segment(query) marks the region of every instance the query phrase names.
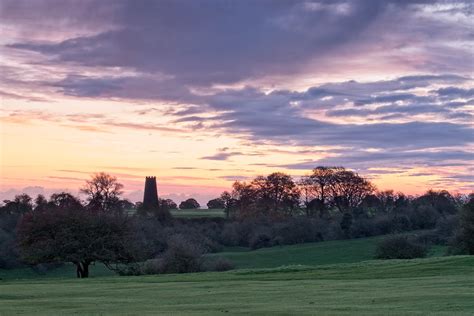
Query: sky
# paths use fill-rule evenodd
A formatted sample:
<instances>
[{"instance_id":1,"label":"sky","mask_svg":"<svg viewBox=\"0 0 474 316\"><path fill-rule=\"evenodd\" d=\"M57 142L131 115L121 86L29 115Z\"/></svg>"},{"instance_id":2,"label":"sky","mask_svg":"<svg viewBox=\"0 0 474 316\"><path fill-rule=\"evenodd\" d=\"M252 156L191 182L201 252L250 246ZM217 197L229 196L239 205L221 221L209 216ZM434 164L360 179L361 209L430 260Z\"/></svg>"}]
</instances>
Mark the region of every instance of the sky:
<instances>
[{"instance_id":1,"label":"sky","mask_svg":"<svg viewBox=\"0 0 474 316\"><path fill-rule=\"evenodd\" d=\"M344 166L370 179L380 190L392 189L410 194L419 194L429 189L446 189L452 192L468 193L474 189L473 143L474 77L474 4L470 1L298 1L244 0L240 1L132 0L0 0L0 199L11 198L20 192L49 194L64 190L75 194L92 173L102 171L115 175L124 185L124 196L133 201L141 201L145 176L157 176L159 195L179 201L191 196L203 204L231 187L234 180L250 180L256 176L281 171L298 178L318 166Z\"/></svg>"}]
</instances>

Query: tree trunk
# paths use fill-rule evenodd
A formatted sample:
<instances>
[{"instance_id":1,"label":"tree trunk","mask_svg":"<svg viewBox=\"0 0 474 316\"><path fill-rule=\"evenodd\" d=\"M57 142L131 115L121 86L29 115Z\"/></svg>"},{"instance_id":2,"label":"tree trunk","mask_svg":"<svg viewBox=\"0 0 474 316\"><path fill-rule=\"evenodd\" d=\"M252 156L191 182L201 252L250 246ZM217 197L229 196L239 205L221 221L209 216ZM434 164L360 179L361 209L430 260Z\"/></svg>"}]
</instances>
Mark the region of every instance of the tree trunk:
<instances>
[{"instance_id":1,"label":"tree trunk","mask_svg":"<svg viewBox=\"0 0 474 316\"><path fill-rule=\"evenodd\" d=\"M82 261L82 262L75 263L76 265L76 272L77 278L88 278L89 276L89 268L90 262L86 261Z\"/></svg>"}]
</instances>

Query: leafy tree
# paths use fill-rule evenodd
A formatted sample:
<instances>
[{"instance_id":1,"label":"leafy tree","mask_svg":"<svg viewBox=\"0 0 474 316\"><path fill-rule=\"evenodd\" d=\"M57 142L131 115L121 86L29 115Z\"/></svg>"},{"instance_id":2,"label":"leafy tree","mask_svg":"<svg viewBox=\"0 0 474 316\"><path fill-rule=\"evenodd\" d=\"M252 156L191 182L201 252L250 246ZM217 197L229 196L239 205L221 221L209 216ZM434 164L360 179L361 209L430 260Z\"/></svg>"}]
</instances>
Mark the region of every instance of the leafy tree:
<instances>
[{"instance_id":1,"label":"leafy tree","mask_svg":"<svg viewBox=\"0 0 474 316\"><path fill-rule=\"evenodd\" d=\"M384 213L391 213L395 208L398 197L394 192L393 190L387 190L383 191L380 191L375 194L380 202L378 210Z\"/></svg>"},{"instance_id":2,"label":"leafy tree","mask_svg":"<svg viewBox=\"0 0 474 316\"><path fill-rule=\"evenodd\" d=\"M232 195L237 199L236 205L239 211L239 217L244 218L266 216L275 218L280 217L290 216L298 209L300 193L298 187L289 175L279 172L273 173L266 177L260 176L256 178L249 184L242 182L234 182Z\"/></svg>"},{"instance_id":3,"label":"leafy tree","mask_svg":"<svg viewBox=\"0 0 474 316\"><path fill-rule=\"evenodd\" d=\"M167 205L167 206L170 210L177 209L178 209L178 207L176 203L171 199L165 199L163 203Z\"/></svg>"},{"instance_id":4,"label":"leafy tree","mask_svg":"<svg viewBox=\"0 0 474 316\"><path fill-rule=\"evenodd\" d=\"M23 260L31 264L62 262L71 262L76 265L76 273L78 278L87 278L89 274L89 265L94 262L101 262L108 266L114 263L130 263L139 259L143 247L139 247L134 244L134 234L127 217L108 214L91 210L81 210L53 207L43 211L29 213L23 216L18 227L18 242L21 254Z\"/></svg>"},{"instance_id":5,"label":"leafy tree","mask_svg":"<svg viewBox=\"0 0 474 316\"><path fill-rule=\"evenodd\" d=\"M319 201L316 203L312 203L318 205L320 216L321 218L330 206L331 199L335 197L330 194L335 192L330 189L334 188L337 179L337 175L341 172L346 171L341 167L328 167L320 166L313 169L312 174L308 177L311 184L316 197Z\"/></svg>"},{"instance_id":6,"label":"leafy tree","mask_svg":"<svg viewBox=\"0 0 474 316\"><path fill-rule=\"evenodd\" d=\"M190 198L186 200L181 202L179 206L180 209L196 209L200 208L200 204L193 198Z\"/></svg>"},{"instance_id":7,"label":"leafy tree","mask_svg":"<svg viewBox=\"0 0 474 316\"><path fill-rule=\"evenodd\" d=\"M279 172L270 174L266 177L258 177L252 181L252 185L256 191L259 199L258 203L260 210L268 214L276 215L277 214L282 214L286 216L292 215L294 211L298 208L299 204L300 193L298 187L289 175Z\"/></svg>"},{"instance_id":8,"label":"leafy tree","mask_svg":"<svg viewBox=\"0 0 474 316\"><path fill-rule=\"evenodd\" d=\"M443 190L439 191L430 190L423 195L414 200L415 207L424 206L430 207L436 210L440 214L444 217L444 216L457 213L457 205L456 201L451 194L447 191Z\"/></svg>"},{"instance_id":9,"label":"leafy tree","mask_svg":"<svg viewBox=\"0 0 474 316\"><path fill-rule=\"evenodd\" d=\"M66 210L70 209L79 210L83 209L84 207L79 199L71 194L66 192L59 192L61 193L56 193L52 194L47 204L47 207L59 208L60 209Z\"/></svg>"},{"instance_id":10,"label":"leafy tree","mask_svg":"<svg viewBox=\"0 0 474 316\"><path fill-rule=\"evenodd\" d=\"M36 198L35 197L34 206L34 211L41 211L47 208L48 204L48 202L46 198L41 194L38 194Z\"/></svg>"},{"instance_id":11,"label":"leafy tree","mask_svg":"<svg viewBox=\"0 0 474 316\"><path fill-rule=\"evenodd\" d=\"M225 207L225 201L221 198L214 198L216 199L211 199L207 204L208 209L224 209Z\"/></svg>"},{"instance_id":12,"label":"leafy tree","mask_svg":"<svg viewBox=\"0 0 474 316\"><path fill-rule=\"evenodd\" d=\"M32 211L33 210L33 206L32 199L29 195L25 194L19 194L21 195L16 195L13 201L9 200L4 200L4 205L2 208L2 213L11 215L14 214L24 214Z\"/></svg>"},{"instance_id":13,"label":"leafy tree","mask_svg":"<svg viewBox=\"0 0 474 316\"><path fill-rule=\"evenodd\" d=\"M255 212L257 207L256 205L258 198L257 193L253 186L245 182L236 181L233 185L232 195L236 200L236 211L239 217L243 218L254 217L256 216Z\"/></svg>"},{"instance_id":14,"label":"leafy tree","mask_svg":"<svg viewBox=\"0 0 474 316\"><path fill-rule=\"evenodd\" d=\"M330 186L330 190L334 204L341 213L350 212L359 206L366 197L375 191L375 187L368 181L352 171L351 171L342 168L334 174L334 180Z\"/></svg>"},{"instance_id":15,"label":"leafy tree","mask_svg":"<svg viewBox=\"0 0 474 316\"><path fill-rule=\"evenodd\" d=\"M90 209L108 212L117 211L121 211L120 204L120 196L123 192L122 191L123 185L117 181L117 178L103 172L101 172L93 175L90 180L87 180L85 186L81 190L81 192L87 195L88 207Z\"/></svg>"}]
</instances>

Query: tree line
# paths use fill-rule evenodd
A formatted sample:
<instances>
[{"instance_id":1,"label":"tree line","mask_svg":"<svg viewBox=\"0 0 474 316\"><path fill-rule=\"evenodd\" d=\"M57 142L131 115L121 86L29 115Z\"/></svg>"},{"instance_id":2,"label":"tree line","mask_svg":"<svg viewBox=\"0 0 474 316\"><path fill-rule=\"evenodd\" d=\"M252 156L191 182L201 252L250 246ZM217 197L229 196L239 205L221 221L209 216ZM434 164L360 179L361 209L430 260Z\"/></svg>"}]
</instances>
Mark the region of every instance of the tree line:
<instances>
[{"instance_id":1,"label":"tree line","mask_svg":"<svg viewBox=\"0 0 474 316\"><path fill-rule=\"evenodd\" d=\"M140 203L134 204L121 198L123 187L114 176L103 173L94 174L80 190L86 197L85 202L66 192L55 193L48 199L39 194L34 200L26 194L17 195L13 200L5 200L0 209L0 269L26 265L46 267L67 262L74 263L78 277L88 277L90 264L99 261L114 271L139 274L144 271L142 263L148 263L149 271L168 272L198 271L203 253L220 251L225 246L239 246L257 248L277 245L389 234L415 230L427 230L419 237L430 243L448 244L454 253L474 254L474 208L474 196L453 196L446 191L429 191L421 196L413 197L391 191L377 191L374 185L354 172L340 167L317 167L308 175L296 181L289 175L282 173L273 173L267 176L260 176L249 182L234 182L231 191L223 192L220 197L209 201L208 206L225 209L227 219L174 219L168 211L177 206L172 200L160 199L157 206L144 208ZM198 207L192 198L185 207ZM230 263L220 262L221 267Z\"/></svg>"}]
</instances>

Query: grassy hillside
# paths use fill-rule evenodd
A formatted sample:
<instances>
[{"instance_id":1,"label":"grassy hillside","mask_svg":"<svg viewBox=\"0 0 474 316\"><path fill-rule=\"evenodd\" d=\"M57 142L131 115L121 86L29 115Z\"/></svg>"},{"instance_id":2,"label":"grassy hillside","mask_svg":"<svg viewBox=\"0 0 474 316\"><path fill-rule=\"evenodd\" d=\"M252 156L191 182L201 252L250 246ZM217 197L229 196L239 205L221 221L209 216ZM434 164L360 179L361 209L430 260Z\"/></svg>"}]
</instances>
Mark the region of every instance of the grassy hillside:
<instances>
[{"instance_id":1,"label":"grassy hillside","mask_svg":"<svg viewBox=\"0 0 474 316\"><path fill-rule=\"evenodd\" d=\"M313 243L300 244L288 246L279 246L251 251L233 252L226 252L215 254L221 256L228 258L235 264L237 268L269 268L292 264L313 265L360 262L361 261L373 259L376 243L380 238L371 238Z\"/></svg>"},{"instance_id":2,"label":"grassy hillside","mask_svg":"<svg viewBox=\"0 0 474 316\"><path fill-rule=\"evenodd\" d=\"M271 268L288 265L307 265L312 266L330 264L359 262L373 259L376 243L385 236L378 237L310 243L259 249L251 251L247 248L229 248L224 252L207 255L210 257L221 256L230 259L238 269L247 268ZM5 280L35 278L75 278L74 266L70 265L65 266L49 271L44 274L39 274L28 268L9 270L0 270L0 278ZM104 276L110 276L115 274L100 264L96 264L91 267L91 274L93 277ZM436 246L432 248L430 256L441 256L444 252L444 247Z\"/></svg>"},{"instance_id":3,"label":"grassy hillside","mask_svg":"<svg viewBox=\"0 0 474 316\"><path fill-rule=\"evenodd\" d=\"M384 236L377 237L312 243L300 244L288 246L279 246L251 251L244 248L236 248L229 251L213 254L213 256L222 256L228 258L235 264L237 268L269 268L295 264L308 265L320 265L340 263L350 263L363 261L373 259L377 242L386 237ZM441 256L444 252L445 248L440 246L434 246L430 251L429 256Z\"/></svg>"},{"instance_id":4,"label":"grassy hillside","mask_svg":"<svg viewBox=\"0 0 474 316\"><path fill-rule=\"evenodd\" d=\"M314 267L300 266L286 267L274 269L242 270L218 273L132 277L112 277L77 280L73 279L49 279L0 282L0 314L85 314L192 314L209 315L226 313L235 314L260 314L377 315L385 314L402 315L424 314L449 315L472 315L474 311L474 257L460 256L411 260L375 261Z\"/></svg>"}]
</instances>

